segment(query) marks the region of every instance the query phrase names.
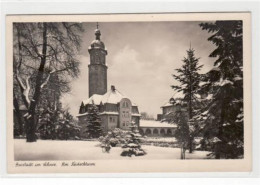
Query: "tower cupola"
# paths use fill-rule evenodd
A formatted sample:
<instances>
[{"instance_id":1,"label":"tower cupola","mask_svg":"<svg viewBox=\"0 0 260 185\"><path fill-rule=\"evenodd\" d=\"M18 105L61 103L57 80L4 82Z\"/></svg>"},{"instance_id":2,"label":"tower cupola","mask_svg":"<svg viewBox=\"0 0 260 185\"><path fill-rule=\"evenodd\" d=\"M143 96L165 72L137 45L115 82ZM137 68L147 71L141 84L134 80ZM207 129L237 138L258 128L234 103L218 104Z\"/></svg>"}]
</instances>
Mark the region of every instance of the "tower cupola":
<instances>
[{"instance_id":1,"label":"tower cupola","mask_svg":"<svg viewBox=\"0 0 260 185\"><path fill-rule=\"evenodd\" d=\"M101 36L101 32L99 28L98 27L99 26L97 22L97 30L96 28L95 31L95 39L96 40L92 41L91 46L91 48L95 48L99 49L98 48L102 49L106 52L105 46L103 42L102 42L100 38Z\"/></svg>"}]
</instances>

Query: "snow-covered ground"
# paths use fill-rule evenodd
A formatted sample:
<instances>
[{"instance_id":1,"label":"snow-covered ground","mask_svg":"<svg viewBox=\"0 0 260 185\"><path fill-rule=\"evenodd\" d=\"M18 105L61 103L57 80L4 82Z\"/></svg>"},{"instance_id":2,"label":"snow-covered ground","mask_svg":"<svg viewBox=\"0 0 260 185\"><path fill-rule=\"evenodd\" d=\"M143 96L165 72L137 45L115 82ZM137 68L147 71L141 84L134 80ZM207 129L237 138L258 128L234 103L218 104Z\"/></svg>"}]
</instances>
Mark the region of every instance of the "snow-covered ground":
<instances>
[{"instance_id":1,"label":"snow-covered ground","mask_svg":"<svg viewBox=\"0 0 260 185\"><path fill-rule=\"evenodd\" d=\"M156 142L177 142L176 138L174 137L148 137L144 139L145 141Z\"/></svg>"},{"instance_id":2,"label":"snow-covered ground","mask_svg":"<svg viewBox=\"0 0 260 185\"><path fill-rule=\"evenodd\" d=\"M15 160L104 160L108 159L119 160L134 160L151 159L155 160L164 159L180 159L180 148L171 148L151 146L141 146L148 154L144 156L134 157L124 157L120 156L122 149L121 147L113 147L110 151L110 153L103 153L98 141L61 141L53 140L55 141L47 140L39 140L34 143L28 143L23 139L15 139L14 146ZM192 154L187 153L186 156L187 159L204 159L209 152L202 151L196 151Z\"/></svg>"}]
</instances>

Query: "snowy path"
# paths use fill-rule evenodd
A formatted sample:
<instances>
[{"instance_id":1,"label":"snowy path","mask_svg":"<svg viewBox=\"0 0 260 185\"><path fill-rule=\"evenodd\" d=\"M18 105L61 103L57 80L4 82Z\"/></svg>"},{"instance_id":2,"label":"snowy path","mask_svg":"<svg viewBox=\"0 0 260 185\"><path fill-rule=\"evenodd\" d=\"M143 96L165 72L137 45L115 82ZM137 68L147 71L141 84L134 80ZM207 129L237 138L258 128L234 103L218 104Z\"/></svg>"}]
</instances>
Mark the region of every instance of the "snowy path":
<instances>
[{"instance_id":1,"label":"snowy path","mask_svg":"<svg viewBox=\"0 0 260 185\"><path fill-rule=\"evenodd\" d=\"M147 155L143 156L129 158L120 156L122 149L121 147L113 147L110 151L110 153L103 153L99 145L99 141L63 141L39 140L34 143L26 143L26 141L22 139L15 139L14 144L15 160L105 160L109 159L116 160L134 160L151 159L155 160L166 159L180 159L180 148L168 148L152 146L141 146L147 153ZM196 151L192 154L186 154L186 159L201 159L206 158L206 154L209 152L201 151Z\"/></svg>"}]
</instances>

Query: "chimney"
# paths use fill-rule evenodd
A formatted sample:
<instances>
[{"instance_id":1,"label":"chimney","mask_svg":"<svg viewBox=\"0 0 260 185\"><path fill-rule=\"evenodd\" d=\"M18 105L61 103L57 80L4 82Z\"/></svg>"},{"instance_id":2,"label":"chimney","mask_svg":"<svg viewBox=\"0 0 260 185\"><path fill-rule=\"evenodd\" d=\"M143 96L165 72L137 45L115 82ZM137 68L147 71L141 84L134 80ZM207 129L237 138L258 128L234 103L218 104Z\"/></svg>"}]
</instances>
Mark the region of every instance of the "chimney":
<instances>
[{"instance_id":1,"label":"chimney","mask_svg":"<svg viewBox=\"0 0 260 185\"><path fill-rule=\"evenodd\" d=\"M111 85L111 90L114 92L116 90L114 85Z\"/></svg>"}]
</instances>

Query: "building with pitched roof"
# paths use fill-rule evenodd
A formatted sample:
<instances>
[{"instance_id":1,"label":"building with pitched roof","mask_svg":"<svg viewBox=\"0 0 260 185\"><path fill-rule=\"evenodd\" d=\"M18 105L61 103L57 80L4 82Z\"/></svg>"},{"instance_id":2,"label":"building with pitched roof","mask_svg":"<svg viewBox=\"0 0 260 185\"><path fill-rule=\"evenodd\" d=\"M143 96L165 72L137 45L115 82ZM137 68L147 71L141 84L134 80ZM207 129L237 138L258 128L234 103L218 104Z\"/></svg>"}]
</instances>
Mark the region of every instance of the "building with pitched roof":
<instances>
[{"instance_id":1,"label":"building with pitched roof","mask_svg":"<svg viewBox=\"0 0 260 185\"><path fill-rule=\"evenodd\" d=\"M176 111L181 111L186 112L187 118L188 116L188 106L186 102L184 101L185 95L181 92L175 92L172 97L161 106L162 112L162 114L157 114L157 120L163 122L171 120L171 118L175 115ZM197 109L204 105L210 99L212 95L204 92L200 92L194 95L198 99L192 103L194 108Z\"/></svg>"},{"instance_id":2,"label":"building with pitched roof","mask_svg":"<svg viewBox=\"0 0 260 185\"><path fill-rule=\"evenodd\" d=\"M162 114L158 114L157 116L157 120L160 121L167 121L177 110L184 109L186 108L185 103L181 100L183 100L184 96L182 92L175 92L172 97L161 106L162 112Z\"/></svg>"},{"instance_id":3,"label":"building with pitched roof","mask_svg":"<svg viewBox=\"0 0 260 185\"><path fill-rule=\"evenodd\" d=\"M127 130L130 129L131 123L134 122L139 126L140 115L137 105L131 101L131 99L127 97L120 92L112 85L110 90L107 92L107 69L106 60L107 50L104 43L100 39L101 33L97 26L97 28L95 31L96 38L91 44L88 50L90 55L90 64L88 65L89 71L89 99L83 100L80 106L78 115L79 125L82 127L81 132L83 135L87 130L87 123L88 109L91 104L95 104L99 109L102 125L103 130L105 133L115 128L119 128Z\"/></svg>"},{"instance_id":4,"label":"building with pitched roof","mask_svg":"<svg viewBox=\"0 0 260 185\"><path fill-rule=\"evenodd\" d=\"M119 128L127 130L129 130L132 122L134 122L139 126L140 115L139 113L138 106L134 103L127 97L125 96L121 93L113 86L111 86L111 88L108 92L103 95L94 94L89 98L87 100L83 100L81 104L78 116L77 116L79 121L79 125L82 126L83 130L86 131L87 122L88 108L93 104L95 104L99 109L101 119L102 123L102 127L104 132L109 132L107 131L112 130L115 128Z\"/></svg>"}]
</instances>

